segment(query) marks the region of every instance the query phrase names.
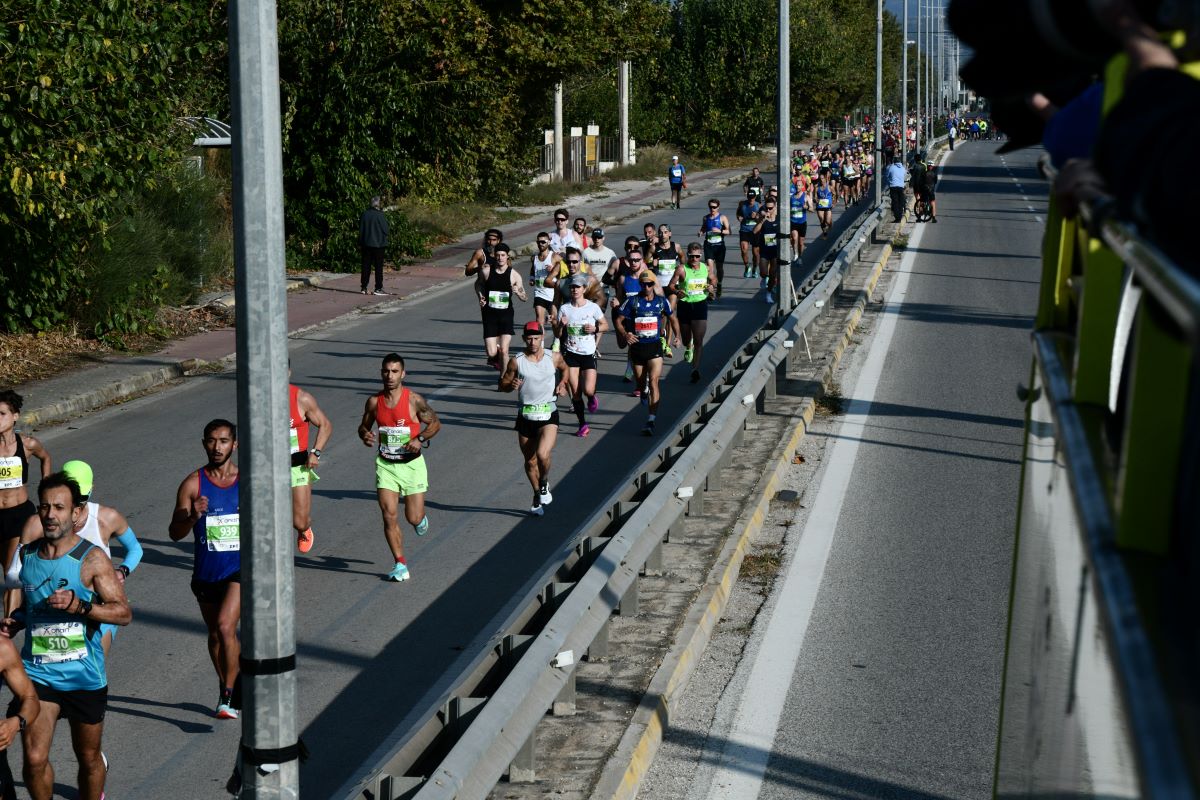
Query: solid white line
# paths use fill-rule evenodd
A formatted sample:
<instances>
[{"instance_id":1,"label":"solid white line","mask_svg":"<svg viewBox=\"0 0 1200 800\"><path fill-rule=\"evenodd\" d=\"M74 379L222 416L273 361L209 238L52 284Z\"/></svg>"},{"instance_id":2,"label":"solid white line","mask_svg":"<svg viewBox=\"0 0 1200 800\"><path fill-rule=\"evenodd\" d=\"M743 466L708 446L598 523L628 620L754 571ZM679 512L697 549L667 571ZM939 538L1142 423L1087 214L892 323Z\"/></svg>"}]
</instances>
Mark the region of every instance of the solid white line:
<instances>
[{"instance_id":1,"label":"solid white line","mask_svg":"<svg viewBox=\"0 0 1200 800\"><path fill-rule=\"evenodd\" d=\"M459 382L441 388L429 394L428 397L430 400L445 396L467 385Z\"/></svg>"},{"instance_id":2,"label":"solid white line","mask_svg":"<svg viewBox=\"0 0 1200 800\"><path fill-rule=\"evenodd\" d=\"M1044 220L1040 216L1035 214L1034 218L1037 223L1042 224ZM1034 209L1029 209L1032 210Z\"/></svg>"},{"instance_id":3,"label":"solid white line","mask_svg":"<svg viewBox=\"0 0 1200 800\"><path fill-rule=\"evenodd\" d=\"M884 367L911 273L911 268L925 228L917 228L904 255L890 297L884 309L844 419L838 431L814 503L785 576L755 659L728 737L707 796L733 800L753 800L759 795L784 704L812 615L837 526L852 477L860 441Z\"/></svg>"}]
</instances>

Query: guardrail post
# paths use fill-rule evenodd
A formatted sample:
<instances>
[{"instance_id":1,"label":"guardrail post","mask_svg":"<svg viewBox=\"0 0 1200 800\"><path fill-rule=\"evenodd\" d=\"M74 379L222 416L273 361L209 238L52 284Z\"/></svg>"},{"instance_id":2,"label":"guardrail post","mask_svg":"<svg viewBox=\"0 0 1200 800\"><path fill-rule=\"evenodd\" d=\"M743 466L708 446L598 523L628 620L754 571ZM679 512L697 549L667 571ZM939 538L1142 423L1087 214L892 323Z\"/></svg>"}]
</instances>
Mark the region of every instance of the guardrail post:
<instances>
[{"instance_id":1,"label":"guardrail post","mask_svg":"<svg viewBox=\"0 0 1200 800\"><path fill-rule=\"evenodd\" d=\"M536 750L535 746L536 734L536 727L527 740L514 757L509 766L509 775L508 779L510 783L531 783L536 781Z\"/></svg>"},{"instance_id":2,"label":"guardrail post","mask_svg":"<svg viewBox=\"0 0 1200 800\"><path fill-rule=\"evenodd\" d=\"M553 703L551 711L554 716L570 716L575 714L576 708L576 670L572 668L564 685Z\"/></svg>"},{"instance_id":3,"label":"guardrail post","mask_svg":"<svg viewBox=\"0 0 1200 800\"><path fill-rule=\"evenodd\" d=\"M609 630L610 622L606 620L597 633L588 647L586 657L589 662L593 662L599 659L607 658L609 654Z\"/></svg>"},{"instance_id":4,"label":"guardrail post","mask_svg":"<svg viewBox=\"0 0 1200 800\"><path fill-rule=\"evenodd\" d=\"M643 574L656 576L663 574L663 562L662 543L660 540L655 546L647 558L643 570Z\"/></svg>"},{"instance_id":5,"label":"guardrail post","mask_svg":"<svg viewBox=\"0 0 1200 800\"><path fill-rule=\"evenodd\" d=\"M687 500L686 514L690 517L702 516L704 513L704 491L702 486L695 486L693 489L693 496Z\"/></svg>"},{"instance_id":6,"label":"guardrail post","mask_svg":"<svg viewBox=\"0 0 1200 800\"><path fill-rule=\"evenodd\" d=\"M639 612L639 580L635 577L624 595L622 596L618 606L618 613L622 616L636 616Z\"/></svg>"},{"instance_id":7,"label":"guardrail post","mask_svg":"<svg viewBox=\"0 0 1200 800\"><path fill-rule=\"evenodd\" d=\"M386 775L381 777L376 786L376 797L380 800L408 800L416 795L417 790L423 786L424 779L416 777Z\"/></svg>"}]
</instances>

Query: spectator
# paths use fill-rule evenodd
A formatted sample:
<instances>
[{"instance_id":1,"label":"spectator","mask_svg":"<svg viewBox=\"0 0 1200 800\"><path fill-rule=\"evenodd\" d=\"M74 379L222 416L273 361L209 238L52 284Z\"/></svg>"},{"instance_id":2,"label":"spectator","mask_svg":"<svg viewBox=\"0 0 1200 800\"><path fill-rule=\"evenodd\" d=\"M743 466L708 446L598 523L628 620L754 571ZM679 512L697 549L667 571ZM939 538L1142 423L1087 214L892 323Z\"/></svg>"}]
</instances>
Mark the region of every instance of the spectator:
<instances>
[{"instance_id":1,"label":"spectator","mask_svg":"<svg viewBox=\"0 0 1200 800\"><path fill-rule=\"evenodd\" d=\"M381 211L382 199L377 195L371 199L370 207L363 212L360 218L360 231L359 242L362 253L361 284L361 294L368 294L368 286L371 271L374 267L375 280L374 295L386 295L383 286L383 273L385 252L388 242L389 227L386 215Z\"/></svg>"},{"instance_id":2,"label":"spectator","mask_svg":"<svg viewBox=\"0 0 1200 800\"><path fill-rule=\"evenodd\" d=\"M886 171L885 176L886 185L889 191L894 222L898 223L902 221L906 209L905 186L906 175L904 166L899 155L896 155Z\"/></svg>"},{"instance_id":3,"label":"spectator","mask_svg":"<svg viewBox=\"0 0 1200 800\"><path fill-rule=\"evenodd\" d=\"M668 169L668 176L671 194L671 206L676 209L680 208L681 194L682 190L687 188L686 177L686 169L680 162L679 157L676 155L672 157L672 163Z\"/></svg>"}]
</instances>

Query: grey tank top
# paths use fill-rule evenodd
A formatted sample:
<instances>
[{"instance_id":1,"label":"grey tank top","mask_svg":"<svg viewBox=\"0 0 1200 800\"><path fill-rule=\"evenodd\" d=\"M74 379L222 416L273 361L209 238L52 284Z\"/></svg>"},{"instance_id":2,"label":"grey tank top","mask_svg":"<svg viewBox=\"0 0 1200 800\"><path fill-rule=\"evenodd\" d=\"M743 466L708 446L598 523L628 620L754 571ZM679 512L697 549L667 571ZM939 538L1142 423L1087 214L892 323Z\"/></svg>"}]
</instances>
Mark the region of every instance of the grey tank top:
<instances>
[{"instance_id":1,"label":"grey tank top","mask_svg":"<svg viewBox=\"0 0 1200 800\"><path fill-rule=\"evenodd\" d=\"M516 356L516 362L518 373L522 381L518 391L520 403L524 406L556 403L555 387L556 383L556 372L551 354L544 351L539 362L531 361L523 351Z\"/></svg>"}]
</instances>

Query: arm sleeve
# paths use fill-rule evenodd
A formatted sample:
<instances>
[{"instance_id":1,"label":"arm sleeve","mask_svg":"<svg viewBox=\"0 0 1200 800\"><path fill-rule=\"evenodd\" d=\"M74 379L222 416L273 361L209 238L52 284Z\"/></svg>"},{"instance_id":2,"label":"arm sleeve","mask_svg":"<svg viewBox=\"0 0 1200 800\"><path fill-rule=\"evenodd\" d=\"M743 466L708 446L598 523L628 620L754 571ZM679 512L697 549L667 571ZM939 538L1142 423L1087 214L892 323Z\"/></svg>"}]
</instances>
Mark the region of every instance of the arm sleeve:
<instances>
[{"instance_id":1,"label":"arm sleeve","mask_svg":"<svg viewBox=\"0 0 1200 800\"><path fill-rule=\"evenodd\" d=\"M127 529L116 538L125 549L126 553L122 564L127 567L131 574L136 568L142 559L143 553L143 549L138 541L134 532L131 527L127 527Z\"/></svg>"},{"instance_id":2,"label":"arm sleeve","mask_svg":"<svg viewBox=\"0 0 1200 800\"><path fill-rule=\"evenodd\" d=\"M22 564L21 557L21 549L19 545L14 554L12 561L8 566L5 575L5 589L21 589L21 584L19 578Z\"/></svg>"}]
</instances>

